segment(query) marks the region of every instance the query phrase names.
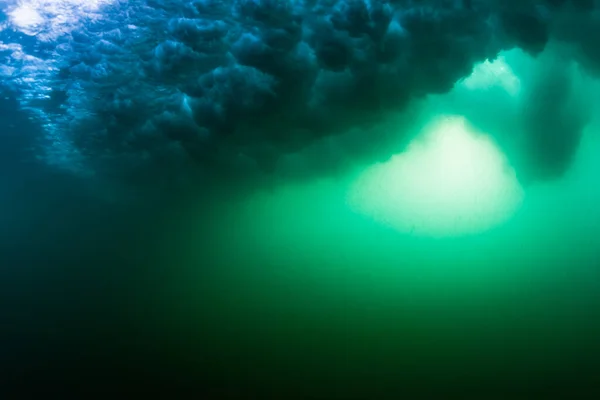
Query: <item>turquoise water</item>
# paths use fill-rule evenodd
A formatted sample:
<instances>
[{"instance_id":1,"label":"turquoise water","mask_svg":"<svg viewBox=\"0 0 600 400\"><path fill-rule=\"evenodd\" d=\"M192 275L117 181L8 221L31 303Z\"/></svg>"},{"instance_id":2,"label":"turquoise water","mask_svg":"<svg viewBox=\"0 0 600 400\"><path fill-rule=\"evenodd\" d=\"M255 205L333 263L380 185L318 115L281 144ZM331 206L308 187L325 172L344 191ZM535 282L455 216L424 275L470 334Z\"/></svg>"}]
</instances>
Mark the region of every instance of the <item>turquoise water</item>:
<instances>
[{"instance_id":1,"label":"turquoise water","mask_svg":"<svg viewBox=\"0 0 600 400\"><path fill-rule=\"evenodd\" d=\"M555 179L531 179L533 162L524 155L519 117L530 100L528 89L548 66L551 53L535 61L519 52L504 53L500 64L484 65L448 94L417 101L408 113L392 116L375 129L386 129L392 156L372 165L357 161L325 177L287 180L285 168L299 159L282 160L281 178L269 185L226 186L212 192L203 187L196 193L166 194L119 207L119 196L111 197L103 187L95 187L91 196L84 195L91 184L23 168L1 177L9 190L0 194L3 227L0 253L2 333L7 377L38 373L51 384L77 381L145 386L202 387L215 398L313 398L322 399L571 398L595 388L598 366L600 255L600 140L596 82L569 65L557 67L571 78L572 97L556 101L594 110L570 169ZM464 121L463 129L451 124L427 130L441 115Z\"/></svg>"},{"instance_id":2,"label":"turquoise water","mask_svg":"<svg viewBox=\"0 0 600 400\"><path fill-rule=\"evenodd\" d=\"M593 370L597 348L600 268L600 180L600 139L595 119L587 128L571 169L559 179L519 184L518 200L503 217L471 230L463 208L453 223L452 210L444 209L444 229L437 231L430 221L415 219L416 229L373 218L372 208L364 212L349 200L365 167L357 168L342 176L281 185L246 196L223 199L207 208L192 205L169 223L164 256L173 267L171 280L159 283L154 301L163 312L153 315L151 329L167 338L170 355L191 365L209 365L212 372L272 395L327 398L398 398L399 393L410 393L410 398L435 398L466 393L505 398L524 393L531 398L550 398L553 385L562 385ZM482 93L475 92L474 99L459 99L467 93L460 87L446 97L434 98L424 105L423 121L440 110L464 113L479 129L510 126L511 95L496 103L507 113L478 113L474 109ZM495 207L498 193L484 197L478 186L461 188ZM371 185L363 197L390 194ZM514 161L500 134L498 149ZM393 212L395 204L387 204L379 214ZM378 184L392 186L399 183L393 179ZM418 209L419 218L427 215L427 208ZM446 190L441 205L453 192ZM440 215L438 209L430 208L431 214Z\"/></svg>"}]
</instances>

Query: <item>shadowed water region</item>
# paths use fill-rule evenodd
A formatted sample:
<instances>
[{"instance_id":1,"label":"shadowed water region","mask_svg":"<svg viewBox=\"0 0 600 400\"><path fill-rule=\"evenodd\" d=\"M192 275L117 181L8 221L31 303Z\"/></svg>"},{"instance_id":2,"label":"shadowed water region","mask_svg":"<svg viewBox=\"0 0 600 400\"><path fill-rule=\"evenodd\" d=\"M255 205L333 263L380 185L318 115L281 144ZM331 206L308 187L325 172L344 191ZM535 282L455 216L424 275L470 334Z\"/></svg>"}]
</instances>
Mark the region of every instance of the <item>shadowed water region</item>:
<instances>
[{"instance_id":1,"label":"shadowed water region","mask_svg":"<svg viewBox=\"0 0 600 400\"><path fill-rule=\"evenodd\" d=\"M596 1L459 2L345 1L123 1L32 0L0 2L0 397L10 399L46 397L76 398L153 396L212 399L558 399L598 398L600 369L600 136Z\"/></svg>"}]
</instances>

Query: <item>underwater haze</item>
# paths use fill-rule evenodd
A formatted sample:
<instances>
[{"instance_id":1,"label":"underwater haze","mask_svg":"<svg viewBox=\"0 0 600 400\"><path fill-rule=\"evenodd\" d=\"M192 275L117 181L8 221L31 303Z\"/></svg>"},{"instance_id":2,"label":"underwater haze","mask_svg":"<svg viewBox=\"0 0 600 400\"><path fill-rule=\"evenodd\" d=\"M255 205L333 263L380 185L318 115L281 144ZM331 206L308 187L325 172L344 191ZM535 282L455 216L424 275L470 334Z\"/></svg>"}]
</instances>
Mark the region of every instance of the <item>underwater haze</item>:
<instances>
[{"instance_id":1,"label":"underwater haze","mask_svg":"<svg viewBox=\"0 0 600 400\"><path fill-rule=\"evenodd\" d=\"M216 399L597 399L600 370L600 57L600 2L593 0L423 0L198 0L184 2L172 0L5 0L0 3L0 394L7 399L58 396L64 398L156 396Z\"/></svg>"}]
</instances>

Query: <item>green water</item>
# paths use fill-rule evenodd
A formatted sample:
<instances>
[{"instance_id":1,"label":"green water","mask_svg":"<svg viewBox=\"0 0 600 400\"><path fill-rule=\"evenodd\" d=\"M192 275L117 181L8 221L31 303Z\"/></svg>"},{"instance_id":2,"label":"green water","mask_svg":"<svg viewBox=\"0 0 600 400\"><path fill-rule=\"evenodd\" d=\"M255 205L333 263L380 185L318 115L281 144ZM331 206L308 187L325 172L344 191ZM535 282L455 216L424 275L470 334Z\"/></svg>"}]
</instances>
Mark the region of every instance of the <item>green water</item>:
<instances>
[{"instance_id":1,"label":"green water","mask_svg":"<svg viewBox=\"0 0 600 400\"><path fill-rule=\"evenodd\" d=\"M395 230L350 207L347 196L360 171L354 171L346 176L284 185L240 198L227 198L209 208L182 210L183 219L174 219L168 233L169 251L166 255L177 274L156 284L156 302L164 312L155 314L149 327L166 340L166 354L202 370L203 376L226 376L239 387L253 388L264 394L287 399L292 394L306 398L400 398L447 398L450 394L477 393L483 398L514 398L519 389L541 390L592 370L599 345L600 277L600 138L596 121L589 125L572 168L561 179L524 185L522 203L507 221L476 234L436 237ZM547 392L525 398L548 398ZM493 114L486 121L503 119Z\"/></svg>"}]
</instances>

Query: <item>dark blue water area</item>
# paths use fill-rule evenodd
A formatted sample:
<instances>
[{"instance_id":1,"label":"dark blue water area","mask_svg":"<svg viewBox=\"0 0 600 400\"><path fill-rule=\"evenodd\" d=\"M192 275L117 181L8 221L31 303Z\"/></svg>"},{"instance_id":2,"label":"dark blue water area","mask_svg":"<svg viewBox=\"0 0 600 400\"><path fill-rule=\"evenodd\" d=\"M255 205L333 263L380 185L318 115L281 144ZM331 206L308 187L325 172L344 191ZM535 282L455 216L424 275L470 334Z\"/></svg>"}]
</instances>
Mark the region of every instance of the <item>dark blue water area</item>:
<instances>
[{"instance_id":1,"label":"dark blue water area","mask_svg":"<svg viewBox=\"0 0 600 400\"><path fill-rule=\"evenodd\" d=\"M47 167L34 160L32 149L42 132L23 112L19 111L17 102L9 93L0 96L0 283L0 388L24 385L23 389L31 389L27 382L58 387L74 380L91 382L127 376L122 369L135 364L138 368L149 363L139 361L139 357L153 357L152 352L136 350L145 346L150 335L138 332L144 327L134 321L148 309L146 305L157 285L151 284L160 274L164 280L168 271L152 249L156 248L160 222L169 208L152 202L122 205L108 204L90 192L89 183Z\"/></svg>"}]
</instances>

